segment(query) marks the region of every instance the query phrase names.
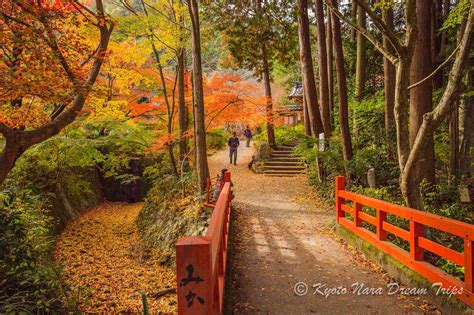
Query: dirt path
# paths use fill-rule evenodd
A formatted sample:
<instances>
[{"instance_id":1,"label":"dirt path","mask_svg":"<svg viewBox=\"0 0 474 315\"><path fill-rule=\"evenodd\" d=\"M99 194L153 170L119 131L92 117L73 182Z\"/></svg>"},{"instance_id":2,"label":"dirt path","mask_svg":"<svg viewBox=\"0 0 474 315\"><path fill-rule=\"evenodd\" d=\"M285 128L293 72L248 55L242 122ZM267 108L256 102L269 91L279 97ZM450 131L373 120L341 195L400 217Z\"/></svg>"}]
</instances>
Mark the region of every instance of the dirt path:
<instances>
[{"instance_id":1,"label":"dirt path","mask_svg":"<svg viewBox=\"0 0 474 315\"><path fill-rule=\"evenodd\" d=\"M169 312L176 311L176 295L170 295L157 299L152 295L165 287L175 287L175 274L174 269L160 266L153 250L146 248L139 239L135 222L143 203L132 204L124 203L104 203L96 208L92 209L67 226L65 230L58 239L55 255L56 260L64 265L64 272L67 282L73 285L76 292L81 288L81 297L78 304L80 310L86 313L140 313L142 309L141 290L147 293L150 312L157 313L157 311Z\"/></svg>"},{"instance_id":2,"label":"dirt path","mask_svg":"<svg viewBox=\"0 0 474 315\"><path fill-rule=\"evenodd\" d=\"M220 151L213 155L209 160L212 177L223 168L229 168L235 187L235 230L232 285L232 309L235 314L387 314L426 313L430 308L421 297L408 297L400 294L388 295L387 284L393 282L382 270L378 270L360 254L345 244L336 240L329 231L333 216L333 209L324 206L311 191L305 176L289 178L269 177L252 173L247 167L253 153L253 149L240 146L238 166L229 165L227 150ZM378 295L357 294L353 287L354 283L359 283L365 288L383 288L383 294ZM325 297L321 293L331 288L340 293ZM295 294L295 285L304 281L309 291L303 295L306 288L302 283L297 287L301 296ZM320 287L311 287L319 283Z\"/></svg>"}]
</instances>

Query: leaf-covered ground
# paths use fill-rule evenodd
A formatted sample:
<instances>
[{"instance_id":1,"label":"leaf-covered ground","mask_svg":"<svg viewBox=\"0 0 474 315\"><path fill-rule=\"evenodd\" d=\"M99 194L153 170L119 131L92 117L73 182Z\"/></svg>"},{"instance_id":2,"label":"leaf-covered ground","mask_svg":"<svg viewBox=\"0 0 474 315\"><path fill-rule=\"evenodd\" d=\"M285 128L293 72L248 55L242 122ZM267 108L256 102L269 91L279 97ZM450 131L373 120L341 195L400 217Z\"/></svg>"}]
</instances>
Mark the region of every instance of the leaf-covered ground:
<instances>
[{"instance_id":1,"label":"leaf-covered ground","mask_svg":"<svg viewBox=\"0 0 474 315\"><path fill-rule=\"evenodd\" d=\"M176 298L175 294L154 298L156 293L168 287L175 287L175 274L173 269L161 266L158 262L156 250L150 249L141 242L137 234L136 219L143 204L111 203L105 203L89 211L67 226L64 232L59 237L55 254L56 260L64 265L65 276L68 283L74 286L75 292L80 292L79 307L82 312L112 312L121 313L128 312L137 313L142 309L141 290L147 293L150 312L173 312L177 310Z\"/></svg>"}]
</instances>

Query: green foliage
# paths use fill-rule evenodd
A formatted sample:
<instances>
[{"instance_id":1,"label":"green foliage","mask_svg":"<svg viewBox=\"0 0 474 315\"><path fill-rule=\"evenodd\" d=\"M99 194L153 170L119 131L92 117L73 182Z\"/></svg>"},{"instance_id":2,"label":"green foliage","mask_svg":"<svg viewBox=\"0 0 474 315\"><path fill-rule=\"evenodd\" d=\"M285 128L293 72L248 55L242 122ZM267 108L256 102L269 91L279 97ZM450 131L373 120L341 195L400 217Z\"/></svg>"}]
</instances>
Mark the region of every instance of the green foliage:
<instances>
[{"instance_id":1,"label":"green foliage","mask_svg":"<svg viewBox=\"0 0 474 315\"><path fill-rule=\"evenodd\" d=\"M366 98L360 102L352 101L348 104L351 112L352 118L350 122L351 123L353 144L355 151L359 148L364 147L368 144L375 146L381 146L383 150L386 145L387 141L384 128L384 95L383 91L380 91L375 94Z\"/></svg>"},{"instance_id":2,"label":"green foliage","mask_svg":"<svg viewBox=\"0 0 474 315\"><path fill-rule=\"evenodd\" d=\"M275 139L277 145L281 145L305 138L306 136L304 132L304 127L300 125L292 126L282 125L284 126L279 126L274 129L275 133ZM254 135L253 139L257 145L263 142L267 142L267 131L266 126L262 126L262 131L255 135Z\"/></svg>"},{"instance_id":3,"label":"green foliage","mask_svg":"<svg viewBox=\"0 0 474 315\"><path fill-rule=\"evenodd\" d=\"M210 149L214 149L217 150L223 148L227 145L228 138L232 135L224 130L220 128L217 128L207 132L207 137L206 139L207 145Z\"/></svg>"},{"instance_id":4,"label":"green foliage","mask_svg":"<svg viewBox=\"0 0 474 315\"><path fill-rule=\"evenodd\" d=\"M261 44L265 42L270 71L275 61L286 65L293 63L297 48L296 24L293 10L288 10L293 4L286 1L278 2L259 2L260 8L258 8L257 2L251 5L238 2L216 1L204 5L203 19L208 21L224 34L223 39L227 48L236 63L227 65L234 68L244 68L255 72L260 77L263 71L262 55Z\"/></svg>"},{"instance_id":5,"label":"green foliage","mask_svg":"<svg viewBox=\"0 0 474 315\"><path fill-rule=\"evenodd\" d=\"M69 289L60 279L61 270L50 262L50 251L53 241L50 233L51 219L47 214L47 209L49 205L44 203L43 199L26 190L19 191L11 190L0 191L0 313L25 313L48 312L59 312L63 310L63 304L57 297L64 296Z\"/></svg>"},{"instance_id":6,"label":"green foliage","mask_svg":"<svg viewBox=\"0 0 474 315\"><path fill-rule=\"evenodd\" d=\"M462 23L462 22L467 16L469 12L470 6L470 1L468 0L460 0L454 7L449 10L449 14L448 16L444 22L442 27L441 30L444 30L456 27Z\"/></svg>"}]
</instances>

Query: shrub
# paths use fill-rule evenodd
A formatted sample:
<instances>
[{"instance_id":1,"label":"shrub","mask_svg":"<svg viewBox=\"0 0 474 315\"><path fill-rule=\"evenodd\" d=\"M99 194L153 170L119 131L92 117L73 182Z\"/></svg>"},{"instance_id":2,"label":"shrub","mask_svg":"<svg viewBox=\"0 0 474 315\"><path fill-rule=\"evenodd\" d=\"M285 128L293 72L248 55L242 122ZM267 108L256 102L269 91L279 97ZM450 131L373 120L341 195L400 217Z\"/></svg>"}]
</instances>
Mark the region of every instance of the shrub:
<instances>
[{"instance_id":1,"label":"shrub","mask_svg":"<svg viewBox=\"0 0 474 315\"><path fill-rule=\"evenodd\" d=\"M208 148L218 150L225 147L227 143L227 141L230 136L230 134L222 129L217 128L207 132L207 140L206 138Z\"/></svg>"},{"instance_id":2,"label":"shrub","mask_svg":"<svg viewBox=\"0 0 474 315\"><path fill-rule=\"evenodd\" d=\"M31 194L31 191L4 191L0 193L0 313L21 313L54 312L64 311L62 301L58 298L64 295L69 290L60 278L61 270L51 262L50 252L53 240L50 234L51 218L46 214L48 205L43 203L42 199Z\"/></svg>"}]
</instances>

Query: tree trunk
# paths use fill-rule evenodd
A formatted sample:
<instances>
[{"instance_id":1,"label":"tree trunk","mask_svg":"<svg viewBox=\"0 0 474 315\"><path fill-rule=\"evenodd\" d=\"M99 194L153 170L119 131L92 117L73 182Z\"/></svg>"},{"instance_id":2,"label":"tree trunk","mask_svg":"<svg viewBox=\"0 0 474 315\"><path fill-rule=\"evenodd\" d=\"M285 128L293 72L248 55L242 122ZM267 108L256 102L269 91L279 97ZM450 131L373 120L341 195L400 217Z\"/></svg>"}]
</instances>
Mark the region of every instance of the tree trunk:
<instances>
[{"instance_id":1,"label":"tree trunk","mask_svg":"<svg viewBox=\"0 0 474 315\"><path fill-rule=\"evenodd\" d=\"M334 119L334 73L333 71L334 67L333 62L333 58L332 25L332 16L328 8L327 25L327 34L326 32L327 44L326 46L327 50L327 60L328 82L328 95L330 111L331 119L331 125L333 129L335 124Z\"/></svg>"},{"instance_id":2,"label":"tree trunk","mask_svg":"<svg viewBox=\"0 0 474 315\"><path fill-rule=\"evenodd\" d=\"M309 31L308 8L307 0L298 0L297 4L298 16L298 26L299 46L301 67L303 86L303 91L306 99L311 125L312 135L316 137L324 131L318 104L312 57Z\"/></svg>"},{"instance_id":3,"label":"tree trunk","mask_svg":"<svg viewBox=\"0 0 474 315\"><path fill-rule=\"evenodd\" d=\"M267 141L270 146L274 146L276 145L274 129L274 124L273 109L271 87L270 70L268 62L268 57L266 48L266 44L262 44L261 49L262 53L263 73L263 79L265 92L266 102L266 111L267 133Z\"/></svg>"},{"instance_id":4,"label":"tree trunk","mask_svg":"<svg viewBox=\"0 0 474 315\"><path fill-rule=\"evenodd\" d=\"M178 116L179 138L179 154L180 160L185 160L188 152L187 141L184 135L188 128L188 120L187 118L188 114L185 99L185 48L180 48L177 58L178 64L177 70L178 72L177 78L178 92Z\"/></svg>"},{"instance_id":5,"label":"tree trunk","mask_svg":"<svg viewBox=\"0 0 474 315\"><path fill-rule=\"evenodd\" d=\"M443 0L432 0L433 2L431 18L431 55L433 66L433 68L437 68L442 61L441 48L442 45L443 31L440 30L442 26L443 22ZM443 72L441 68L435 75L432 80L433 89L440 89L443 85Z\"/></svg>"},{"instance_id":6,"label":"tree trunk","mask_svg":"<svg viewBox=\"0 0 474 315\"><path fill-rule=\"evenodd\" d=\"M395 68L391 62L386 58L384 58L384 81L385 103L385 129L388 136L394 128L394 109L395 87ZM383 11L383 19L386 24L388 29L393 31L394 27L393 14L393 9L388 9ZM383 40L383 44L386 49L393 53L393 48L388 39L384 35Z\"/></svg>"},{"instance_id":7,"label":"tree trunk","mask_svg":"<svg viewBox=\"0 0 474 315\"><path fill-rule=\"evenodd\" d=\"M474 156L473 152L474 148L474 96L464 96L460 102L460 150L459 157L460 155L460 165L459 167L461 175L473 175L471 165L474 164ZM474 84L472 69L466 73L463 81L465 86L473 86ZM472 66L472 60L471 62L471 68Z\"/></svg>"},{"instance_id":8,"label":"tree trunk","mask_svg":"<svg viewBox=\"0 0 474 315\"><path fill-rule=\"evenodd\" d=\"M23 143L23 132L18 130L14 130L9 128L4 125L0 124L0 133L4 136L5 140L5 144L0 156L0 187L7 177L9 173L13 168L17 160L26 150L30 146Z\"/></svg>"},{"instance_id":9,"label":"tree trunk","mask_svg":"<svg viewBox=\"0 0 474 315\"><path fill-rule=\"evenodd\" d=\"M347 90L346 75L344 66L343 47L341 32L340 20L335 16L333 14L332 21L333 42L337 81L339 105L339 121L341 132L343 147L343 153L344 163L347 180L350 183L350 173L348 167L348 161L352 159L353 154L349 124L349 116L348 103ZM337 1L333 0L333 4L337 7Z\"/></svg>"},{"instance_id":10,"label":"tree trunk","mask_svg":"<svg viewBox=\"0 0 474 315\"><path fill-rule=\"evenodd\" d=\"M307 105L306 99L303 94L303 102L304 120L304 124L305 134L309 136L313 135L312 134L311 129L311 125L309 117L309 113Z\"/></svg>"},{"instance_id":11,"label":"tree trunk","mask_svg":"<svg viewBox=\"0 0 474 315\"><path fill-rule=\"evenodd\" d=\"M358 6L356 0L352 0L351 3L351 20L355 23L357 23L357 11ZM357 31L353 28L351 28L350 39L350 40L352 43L356 42Z\"/></svg>"},{"instance_id":12,"label":"tree trunk","mask_svg":"<svg viewBox=\"0 0 474 315\"><path fill-rule=\"evenodd\" d=\"M195 138L196 148L195 146L196 159L195 163L198 181L198 186L200 194L204 194L206 190L207 180L209 176L209 171L207 157L205 118L204 105L203 82L202 71L201 50L200 35L199 12L197 0L189 0L188 5L189 13L191 18L192 34L193 64L193 86L194 104L193 108L195 124Z\"/></svg>"},{"instance_id":13,"label":"tree trunk","mask_svg":"<svg viewBox=\"0 0 474 315\"><path fill-rule=\"evenodd\" d=\"M418 33L410 70L410 83L413 84L423 79L432 72L431 53L431 12L432 0L416 0L416 19ZM410 116L409 131L410 147L412 147L420 127L423 121L423 115L431 111L433 107L432 102L432 84L431 79L410 90ZM412 185L418 185L425 178L429 184L435 184L435 169L434 142L432 137L427 140L424 151L416 167L415 177L412 182Z\"/></svg>"},{"instance_id":14,"label":"tree trunk","mask_svg":"<svg viewBox=\"0 0 474 315\"><path fill-rule=\"evenodd\" d=\"M332 132L331 119L331 114L329 100L328 73L328 66L326 42L326 37L324 17L324 13L323 0L315 0L315 5L317 29L318 35L317 41L319 54L318 53L319 63L319 83L320 99L321 111L323 127L326 138L330 137Z\"/></svg>"},{"instance_id":15,"label":"tree trunk","mask_svg":"<svg viewBox=\"0 0 474 315\"><path fill-rule=\"evenodd\" d=\"M474 7L471 6L465 28L460 42L459 49L448 77L448 82L439 102L433 111L424 115L422 124L407 158L402 170L400 187L408 206L413 207L417 205L416 200L421 205L420 200L412 199L417 197L412 195L413 186L415 189L419 186L412 185L412 179L415 175L417 164L420 160L428 143L436 129L454 109L459 92L459 88L462 79L465 73L474 34Z\"/></svg>"},{"instance_id":16,"label":"tree trunk","mask_svg":"<svg viewBox=\"0 0 474 315\"><path fill-rule=\"evenodd\" d=\"M459 159L459 113L457 105L453 111L450 115L449 120L449 170L451 175L455 176L459 176L459 165L460 167Z\"/></svg>"},{"instance_id":17,"label":"tree trunk","mask_svg":"<svg viewBox=\"0 0 474 315\"><path fill-rule=\"evenodd\" d=\"M356 63L355 86L355 98L359 103L362 99L365 91L366 71L366 39L364 35L359 32L357 34L357 54ZM357 6L357 25L361 28L366 29L366 13L361 7Z\"/></svg>"}]
</instances>

